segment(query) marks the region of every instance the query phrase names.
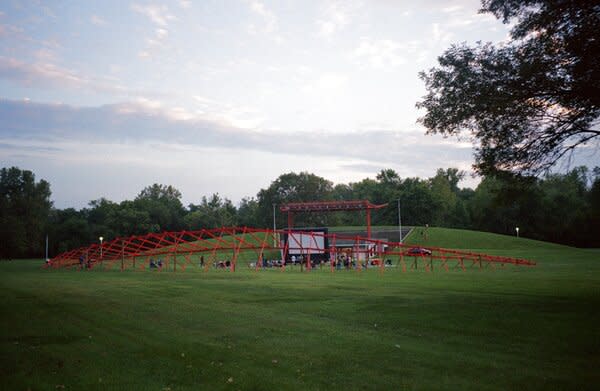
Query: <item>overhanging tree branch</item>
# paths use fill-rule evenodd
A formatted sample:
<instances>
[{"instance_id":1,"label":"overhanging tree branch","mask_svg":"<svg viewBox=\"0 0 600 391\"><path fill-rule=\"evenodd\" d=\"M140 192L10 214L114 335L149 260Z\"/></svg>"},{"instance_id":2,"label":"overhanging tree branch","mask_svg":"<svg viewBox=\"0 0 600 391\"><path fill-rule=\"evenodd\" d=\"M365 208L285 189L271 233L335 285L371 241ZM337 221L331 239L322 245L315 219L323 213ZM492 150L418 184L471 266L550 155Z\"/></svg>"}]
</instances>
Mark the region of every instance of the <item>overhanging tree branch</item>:
<instances>
[{"instance_id":1,"label":"overhanging tree branch","mask_svg":"<svg viewBox=\"0 0 600 391\"><path fill-rule=\"evenodd\" d=\"M568 152L588 143L600 135L600 131L594 128L600 117L600 63L596 57L600 50L600 40L596 37L600 28L600 6L587 2L529 0L525 1L483 0L483 12L490 12L507 22L513 19L518 20L512 31L513 44L501 47L479 43L475 46L453 45L439 59L439 66L420 73L429 93L416 105L427 112L419 120L426 128L428 134L457 135L467 132L478 142L475 168L482 173L508 169L517 173L537 174L552 166Z\"/></svg>"}]
</instances>

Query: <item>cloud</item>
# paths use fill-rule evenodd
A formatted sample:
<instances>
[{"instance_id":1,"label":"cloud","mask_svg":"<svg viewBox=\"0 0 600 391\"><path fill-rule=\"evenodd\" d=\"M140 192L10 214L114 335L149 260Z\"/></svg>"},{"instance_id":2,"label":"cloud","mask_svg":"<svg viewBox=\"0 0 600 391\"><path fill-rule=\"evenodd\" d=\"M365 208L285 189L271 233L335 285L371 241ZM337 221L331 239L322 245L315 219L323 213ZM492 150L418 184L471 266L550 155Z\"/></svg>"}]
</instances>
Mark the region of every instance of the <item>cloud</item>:
<instances>
[{"instance_id":1,"label":"cloud","mask_svg":"<svg viewBox=\"0 0 600 391\"><path fill-rule=\"evenodd\" d=\"M175 16L169 13L168 7L161 5L147 5L143 6L138 4L133 4L132 7L133 10L145 16L149 19L155 24L162 27L167 27L169 22L170 21L176 19Z\"/></svg>"},{"instance_id":2,"label":"cloud","mask_svg":"<svg viewBox=\"0 0 600 391\"><path fill-rule=\"evenodd\" d=\"M158 40L162 40L168 37L168 30L162 28L158 28L155 32Z\"/></svg>"},{"instance_id":3,"label":"cloud","mask_svg":"<svg viewBox=\"0 0 600 391\"><path fill-rule=\"evenodd\" d=\"M353 57L362 64L379 69L383 68L396 67L406 63L406 59L402 52L403 49L406 49L405 45L399 43L389 39L377 40L372 40L368 38L361 38L359 45L353 52Z\"/></svg>"},{"instance_id":4,"label":"cloud","mask_svg":"<svg viewBox=\"0 0 600 391\"><path fill-rule=\"evenodd\" d=\"M361 6L360 3L349 1L335 1L327 3L322 9L320 18L316 22L318 33L318 35L329 39L330 38L337 33L343 30L351 21L355 14Z\"/></svg>"},{"instance_id":5,"label":"cloud","mask_svg":"<svg viewBox=\"0 0 600 391\"><path fill-rule=\"evenodd\" d=\"M384 166L374 164L366 163L352 163L350 164L342 164L340 167L347 170L363 173L369 173L378 172L385 168Z\"/></svg>"},{"instance_id":6,"label":"cloud","mask_svg":"<svg viewBox=\"0 0 600 391\"><path fill-rule=\"evenodd\" d=\"M52 52L41 50L36 54L41 61L33 63L26 63L13 58L9 58L0 56L0 79L4 79L29 87L36 87L85 90L122 96L158 95L150 92L130 89L118 84L114 80L110 80L99 78L87 77L73 70L67 69L54 64L49 61L54 59Z\"/></svg>"},{"instance_id":7,"label":"cloud","mask_svg":"<svg viewBox=\"0 0 600 391\"><path fill-rule=\"evenodd\" d=\"M444 13L455 13L460 11L464 9L465 8L461 5L454 5L452 6L444 7L440 10Z\"/></svg>"},{"instance_id":8,"label":"cloud","mask_svg":"<svg viewBox=\"0 0 600 391\"><path fill-rule=\"evenodd\" d=\"M12 25L6 24L1 24L0 22L0 37L5 36L12 36L21 37L24 30L23 28Z\"/></svg>"},{"instance_id":9,"label":"cloud","mask_svg":"<svg viewBox=\"0 0 600 391\"><path fill-rule=\"evenodd\" d=\"M0 77L14 81L17 81L30 86L39 83L54 85L81 86L90 82L81 77L74 72L57 66L51 63L44 63L28 64L12 58L0 57Z\"/></svg>"},{"instance_id":10,"label":"cloud","mask_svg":"<svg viewBox=\"0 0 600 391\"><path fill-rule=\"evenodd\" d=\"M445 44L453 40L454 34L451 32L445 30L451 28L451 27L447 25L442 26L438 23L433 23L431 27L432 41L433 44L437 44L440 43Z\"/></svg>"},{"instance_id":11,"label":"cloud","mask_svg":"<svg viewBox=\"0 0 600 391\"><path fill-rule=\"evenodd\" d=\"M102 18L96 15L92 15L90 19L90 22L95 25L98 26L104 26L107 24L106 21Z\"/></svg>"},{"instance_id":12,"label":"cloud","mask_svg":"<svg viewBox=\"0 0 600 391\"><path fill-rule=\"evenodd\" d=\"M207 120L180 108L165 107L159 102L147 100L95 107L80 107L5 100L0 100L0 138L6 140L24 140L43 141L48 146L68 140L90 143L105 142L112 139L115 144L125 143L152 142L207 148L225 148L231 150L249 150L292 155L349 159L357 159L381 166L404 162L415 165L422 164L437 167L445 167L448 161L458 161L471 162L471 149L469 145L454 144L440 137L425 136L420 128L408 131L365 129L359 131L342 133L312 132L287 132L251 131L213 120Z\"/></svg>"},{"instance_id":13,"label":"cloud","mask_svg":"<svg viewBox=\"0 0 600 391\"><path fill-rule=\"evenodd\" d=\"M324 131L287 132L263 130L252 131L234 126L230 123L204 118L196 113L181 108L165 106L162 102L147 99L104 106L86 107L5 100L0 99L0 160L10 164L33 169L39 177L50 180L58 204L64 207L83 206L89 200L104 196L114 200L130 199L145 185L156 182L173 184L183 192L190 201L216 190L234 200L254 194L283 172L307 170L339 183L361 180L366 174L373 175L383 168L394 168L402 177L413 176L427 177L434 174L436 168L453 166L467 169L471 163L472 147L456 144L437 136L425 136L423 129L395 130L382 130L367 128L335 134Z\"/></svg>"},{"instance_id":14,"label":"cloud","mask_svg":"<svg viewBox=\"0 0 600 391\"><path fill-rule=\"evenodd\" d=\"M263 29L265 33L273 33L277 28L277 18L273 11L267 8L261 1L253 0L248 3L251 10L256 14L260 16L263 20ZM251 24L251 30L256 30L255 26Z\"/></svg>"},{"instance_id":15,"label":"cloud","mask_svg":"<svg viewBox=\"0 0 600 391\"><path fill-rule=\"evenodd\" d=\"M147 17L156 27L154 31L154 37L146 39L146 47L138 53L138 57L144 59L151 58L155 49L166 47L164 42L168 37L169 32L167 29L169 22L176 19L176 17L170 13L168 7L161 5L148 5L142 6L137 4L133 4L131 9Z\"/></svg>"}]
</instances>

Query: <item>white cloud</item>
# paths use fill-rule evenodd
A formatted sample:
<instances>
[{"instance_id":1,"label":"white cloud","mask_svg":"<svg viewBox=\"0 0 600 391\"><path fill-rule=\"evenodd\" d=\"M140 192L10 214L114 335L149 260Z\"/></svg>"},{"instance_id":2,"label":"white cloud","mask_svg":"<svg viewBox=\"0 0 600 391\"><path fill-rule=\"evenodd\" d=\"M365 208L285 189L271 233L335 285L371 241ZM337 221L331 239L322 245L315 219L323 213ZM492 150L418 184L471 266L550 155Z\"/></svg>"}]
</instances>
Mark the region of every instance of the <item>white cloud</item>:
<instances>
[{"instance_id":1,"label":"white cloud","mask_svg":"<svg viewBox=\"0 0 600 391\"><path fill-rule=\"evenodd\" d=\"M187 0L180 0L178 3L180 7L186 9L191 8L192 2L193 1Z\"/></svg>"},{"instance_id":2,"label":"white cloud","mask_svg":"<svg viewBox=\"0 0 600 391\"><path fill-rule=\"evenodd\" d=\"M404 49L406 52L406 46L397 42L388 39L378 40L373 40L366 38L362 38L358 46L353 52L353 57L363 64L365 64L371 67L380 69L383 68L396 67L406 63L406 59L402 52Z\"/></svg>"},{"instance_id":3,"label":"white cloud","mask_svg":"<svg viewBox=\"0 0 600 391\"><path fill-rule=\"evenodd\" d=\"M270 33L274 32L277 28L277 18L273 11L267 8L262 2L255 0L249 2L250 9L256 14L260 16L263 20L263 29L265 33ZM251 24L251 29L256 30L255 26Z\"/></svg>"},{"instance_id":4,"label":"white cloud","mask_svg":"<svg viewBox=\"0 0 600 391\"><path fill-rule=\"evenodd\" d=\"M319 35L326 38L330 38L335 34L343 30L351 21L354 15L362 5L359 3L348 1L334 1L325 5L321 12L321 17L316 22Z\"/></svg>"},{"instance_id":5,"label":"white cloud","mask_svg":"<svg viewBox=\"0 0 600 391\"><path fill-rule=\"evenodd\" d=\"M40 53L40 62L27 63L13 58L9 58L0 56L0 78L29 87L33 86L37 87L84 90L121 96L155 95L153 93L132 89L123 86L113 79L92 77L86 76L74 70L68 69L57 65L52 62L52 53L44 53Z\"/></svg>"},{"instance_id":6,"label":"white cloud","mask_svg":"<svg viewBox=\"0 0 600 391\"><path fill-rule=\"evenodd\" d=\"M347 75L339 73L326 73L318 75L311 81L310 81L300 90L305 94L310 101L316 103L319 108L337 106L340 99L346 94L349 79Z\"/></svg>"},{"instance_id":7,"label":"white cloud","mask_svg":"<svg viewBox=\"0 0 600 391\"><path fill-rule=\"evenodd\" d=\"M137 12L148 17L151 22L155 24L156 28L154 32L154 37L146 39L147 47L138 53L138 58L147 59L152 57L154 50L166 47L164 42L167 38L169 33L167 29L169 22L176 19L176 17L170 13L168 7L161 5L148 5L142 6L137 4L133 4L132 9Z\"/></svg>"},{"instance_id":8,"label":"white cloud","mask_svg":"<svg viewBox=\"0 0 600 391\"><path fill-rule=\"evenodd\" d=\"M201 96L193 96L196 106L196 118L200 118L235 127L242 129L255 129L264 122L264 117L256 109L246 106L238 106L226 103L219 102L215 100Z\"/></svg>"},{"instance_id":9,"label":"white cloud","mask_svg":"<svg viewBox=\"0 0 600 391\"><path fill-rule=\"evenodd\" d=\"M454 6L450 6L442 8L441 11L444 13L455 13L459 11L463 10L464 7L460 5L452 5Z\"/></svg>"},{"instance_id":10,"label":"white cloud","mask_svg":"<svg viewBox=\"0 0 600 391\"><path fill-rule=\"evenodd\" d=\"M106 21L102 18L96 15L92 15L90 19L90 22L95 25L98 26L104 26L107 24Z\"/></svg>"},{"instance_id":11,"label":"white cloud","mask_svg":"<svg viewBox=\"0 0 600 391\"><path fill-rule=\"evenodd\" d=\"M0 77L11 80L20 82L26 85L32 85L40 82L50 84L64 84L70 86L81 86L89 83L89 81L70 70L59 67L51 63L46 62L40 63L28 64L13 58L0 57Z\"/></svg>"},{"instance_id":12,"label":"white cloud","mask_svg":"<svg viewBox=\"0 0 600 391\"><path fill-rule=\"evenodd\" d=\"M163 40L163 39L167 38L168 34L168 30L167 30L163 28L159 28L154 32L156 32L156 36L158 40Z\"/></svg>"},{"instance_id":13,"label":"white cloud","mask_svg":"<svg viewBox=\"0 0 600 391\"><path fill-rule=\"evenodd\" d=\"M319 77L309 88L313 88L319 91L332 91L337 90L344 87L347 83L348 77L344 75L335 73L328 73Z\"/></svg>"},{"instance_id":14,"label":"white cloud","mask_svg":"<svg viewBox=\"0 0 600 391\"><path fill-rule=\"evenodd\" d=\"M173 15L169 13L168 7L161 5L147 5L143 6L138 4L133 4L132 9L137 12L144 15L150 19L153 23L159 26L164 27L168 26L169 21L176 19Z\"/></svg>"},{"instance_id":15,"label":"white cloud","mask_svg":"<svg viewBox=\"0 0 600 391\"><path fill-rule=\"evenodd\" d=\"M452 32L444 30L445 28L449 28L448 24L442 26L438 23L433 23L431 27L432 40L434 44L441 43L443 44L448 43L453 39L454 35Z\"/></svg>"},{"instance_id":16,"label":"white cloud","mask_svg":"<svg viewBox=\"0 0 600 391\"><path fill-rule=\"evenodd\" d=\"M437 136L425 136L420 128L400 133L394 130L365 130L332 134L325 131L303 132L290 132L252 131L218 121L202 119L182 108L166 106L160 102L148 100L96 107L81 108L65 105L52 105L18 101L0 101L0 139L9 140L49 141L44 146L60 148L58 143L68 140L76 142L96 143L111 139L118 143L134 143L140 140L150 143L161 143L220 148L226 148L235 151L250 150L301 156L332 157L339 159L368 159L372 164L387 165L398 161L427 163L428 167L445 167L448 160L469 162L471 158L471 146L454 143Z\"/></svg>"},{"instance_id":17,"label":"white cloud","mask_svg":"<svg viewBox=\"0 0 600 391\"><path fill-rule=\"evenodd\" d=\"M41 48L34 53L35 58L41 61L47 62L56 61L57 57L55 52L52 50L45 48Z\"/></svg>"}]
</instances>

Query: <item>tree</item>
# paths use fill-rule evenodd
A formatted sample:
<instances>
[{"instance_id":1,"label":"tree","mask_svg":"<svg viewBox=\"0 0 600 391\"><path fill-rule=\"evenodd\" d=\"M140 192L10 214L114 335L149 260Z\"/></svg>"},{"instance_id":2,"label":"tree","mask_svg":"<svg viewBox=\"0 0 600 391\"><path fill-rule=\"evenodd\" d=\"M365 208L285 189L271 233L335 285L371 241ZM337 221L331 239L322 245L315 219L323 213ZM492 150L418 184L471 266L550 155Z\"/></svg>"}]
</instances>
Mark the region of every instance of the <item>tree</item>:
<instances>
[{"instance_id":1,"label":"tree","mask_svg":"<svg viewBox=\"0 0 600 391\"><path fill-rule=\"evenodd\" d=\"M402 181L401 188L401 207L402 221L404 225L420 225L431 224L433 220L433 202L432 193L428 181L417 178L407 178Z\"/></svg>"},{"instance_id":2,"label":"tree","mask_svg":"<svg viewBox=\"0 0 600 391\"><path fill-rule=\"evenodd\" d=\"M124 236L139 235L158 231L159 227L157 223L152 223L148 211L138 209L133 201L126 200L123 201L116 207L111 210L106 217L106 225L119 236Z\"/></svg>"},{"instance_id":3,"label":"tree","mask_svg":"<svg viewBox=\"0 0 600 391\"><path fill-rule=\"evenodd\" d=\"M458 189L456 183L451 183L450 179L453 179L449 175L456 172L451 169L447 171L438 168L436 175L430 179L431 193L433 204L433 217L431 223L438 226L450 226L451 215L455 210L457 203L457 196L453 187L453 185Z\"/></svg>"},{"instance_id":4,"label":"tree","mask_svg":"<svg viewBox=\"0 0 600 391\"><path fill-rule=\"evenodd\" d=\"M90 230L90 226L87 219L86 211L78 211L72 208L68 208L63 210L55 209L52 210L49 217L49 235L51 239L49 242L50 247L49 252L51 257L60 253L76 248L89 245L92 237Z\"/></svg>"},{"instance_id":5,"label":"tree","mask_svg":"<svg viewBox=\"0 0 600 391\"><path fill-rule=\"evenodd\" d=\"M578 167L565 174L554 174L548 175L540 182L541 194L536 201L544 212L540 217L536 229L542 238L549 241L579 245L585 244L587 235L591 226L585 223L590 211L587 196L587 167Z\"/></svg>"},{"instance_id":6,"label":"tree","mask_svg":"<svg viewBox=\"0 0 600 391\"><path fill-rule=\"evenodd\" d=\"M241 201L239 206L237 210L237 217L238 223L242 226L255 227L259 227L258 206L258 202L254 197L250 198L245 197Z\"/></svg>"},{"instance_id":7,"label":"tree","mask_svg":"<svg viewBox=\"0 0 600 391\"><path fill-rule=\"evenodd\" d=\"M259 215L262 217L260 224L264 227L270 227L272 224L272 213L273 204L279 205L290 202L305 202L312 201L331 200L333 188L333 183L323 178L307 172L295 173L289 173L280 175L267 189L261 189L257 195ZM327 215L308 214L304 215L300 214L297 220L298 225L323 225L327 220ZM276 215L279 217L278 226L282 225L284 220L280 213Z\"/></svg>"},{"instance_id":8,"label":"tree","mask_svg":"<svg viewBox=\"0 0 600 391\"><path fill-rule=\"evenodd\" d=\"M88 224L90 236L88 240L92 242L97 242L99 237L101 236L108 240L112 239L120 235L120 232L113 226L109 223L110 217L116 214L119 207L118 204L103 197L99 199L90 201L87 208L82 211L85 214Z\"/></svg>"},{"instance_id":9,"label":"tree","mask_svg":"<svg viewBox=\"0 0 600 391\"><path fill-rule=\"evenodd\" d=\"M512 43L498 47L479 43L474 48L464 44L451 46L439 59L439 67L420 73L428 92L416 106L425 109L426 113L419 121L427 128L427 132L445 135L459 135L465 132L470 133L476 144L476 170L483 174L503 170L527 174L537 174L551 167L566 154L600 136L598 121L600 114L600 61L596 58L600 50L600 5L595 1L551 0L483 0L482 12L492 13L506 23L517 20L511 31Z\"/></svg>"},{"instance_id":10,"label":"tree","mask_svg":"<svg viewBox=\"0 0 600 391\"><path fill-rule=\"evenodd\" d=\"M174 231L182 229L184 225L183 218L185 211L181 202L181 193L175 187L157 184L154 184L143 189L134 201L136 209L147 212L150 217L150 222L156 231Z\"/></svg>"},{"instance_id":11,"label":"tree","mask_svg":"<svg viewBox=\"0 0 600 391\"><path fill-rule=\"evenodd\" d=\"M229 199L220 197L217 192L209 198L203 197L200 205L189 204L190 213L183 218L188 229L194 230L215 228L225 226L235 226L237 219L237 212L235 207Z\"/></svg>"},{"instance_id":12,"label":"tree","mask_svg":"<svg viewBox=\"0 0 600 391\"><path fill-rule=\"evenodd\" d=\"M591 247L600 247L600 167L595 167L594 171L595 177L588 194L590 208L590 212L588 217L589 223L587 223L589 240L586 244Z\"/></svg>"},{"instance_id":13,"label":"tree","mask_svg":"<svg viewBox=\"0 0 600 391\"><path fill-rule=\"evenodd\" d=\"M10 257L39 256L43 254L44 242L44 235L46 230L48 217L51 206L50 198L51 192L49 183L42 179L36 183L34 173L14 167L0 169L0 257Z\"/></svg>"}]
</instances>

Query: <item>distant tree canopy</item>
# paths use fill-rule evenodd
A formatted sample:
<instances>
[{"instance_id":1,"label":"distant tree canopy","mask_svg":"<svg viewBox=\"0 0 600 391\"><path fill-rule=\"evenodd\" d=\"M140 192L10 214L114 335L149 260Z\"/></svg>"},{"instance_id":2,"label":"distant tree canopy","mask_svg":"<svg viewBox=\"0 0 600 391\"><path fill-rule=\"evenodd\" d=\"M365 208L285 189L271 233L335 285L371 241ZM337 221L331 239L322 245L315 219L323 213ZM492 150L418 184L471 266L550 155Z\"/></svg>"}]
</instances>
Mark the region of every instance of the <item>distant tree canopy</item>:
<instances>
[{"instance_id":1,"label":"distant tree canopy","mask_svg":"<svg viewBox=\"0 0 600 391\"><path fill-rule=\"evenodd\" d=\"M473 138L476 146L476 170L480 173L491 173L504 170L524 174L538 174L552 166L567 153L600 137L600 62L597 57L600 52L600 5L598 1L548 0L483 0L481 12L491 13L505 22L514 22L510 44L496 46L479 43L473 47L465 44L453 45L439 57L439 67L420 73L428 92L416 106L427 111L420 121L432 134L457 135L466 132Z\"/></svg>"},{"instance_id":2,"label":"distant tree canopy","mask_svg":"<svg viewBox=\"0 0 600 391\"><path fill-rule=\"evenodd\" d=\"M333 183L323 178L307 172L302 172L298 174L294 173L289 173L281 175L266 189L260 190L257 195L257 212L260 219L260 224L267 227L272 226L273 212L273 204L279 206L284 203L295 202L304 202L320 200L328 200L332 199ZM298 223L310 226L324 225L327 221L327 216L322 214L320 215L309 214L299 216ZM281 215L277 226L285 224Z\"/></svg>"},{"instance_id":3,"label":"distant tree canopy","mask_svg":"<svg viewBox=\"0 0 600 391\"><path fill-rule=\"evenodd\" d=\"M20 257L30 254L42 255L44 244L43 239L51 206L50 197L50 184L43 180L36 182L34 174L30 171L20 169L16 167L0 169L0 258L9 258Z\"/></svg>"},{"instance_id":4,"label":"distant tree canopy","mask_svg":"<svg viewBox=\"0 0 600 391\"><path fill-rule=\"evenodd\" d=\"M280 176L254 197L242 199L237 208L230 200L215 193L185 207L181 203L181 193L171 186L155 184L142 190L135 199L118 203L102 198L92 201L82 210L51 208L49 183L43 180L35 182L33 173L12 167L0 170L0 258L42 256L45 233L50 236L50 256L97 241L101 235L106 241L118 237L170 230L196 230L236 225L271 228L274 202L277 207L284 203L323 200L354 200L367 199L376 204L388 203L388 207L372 212L373 225L396 225L398 221L398 199L401 206L403 226L426 225L481 230L513 235L518 225L522 236L581 246L600 246L600 167L591 171L582 166L563 174L549 174L542 178L526 177L504 173L485 176L475 190L458 186L465 174L456 168L439 169L432 178L401 178L394 170L384 169L373 178L366 178L358 182L334 185L326 179L310 173L287 173ZM365 225L364 213L336 212L329 214L299 214L294 221L295 226L314 226ZM287 227L284 214L277 212L277 227Z\"/></svg>"}]
</instances>

